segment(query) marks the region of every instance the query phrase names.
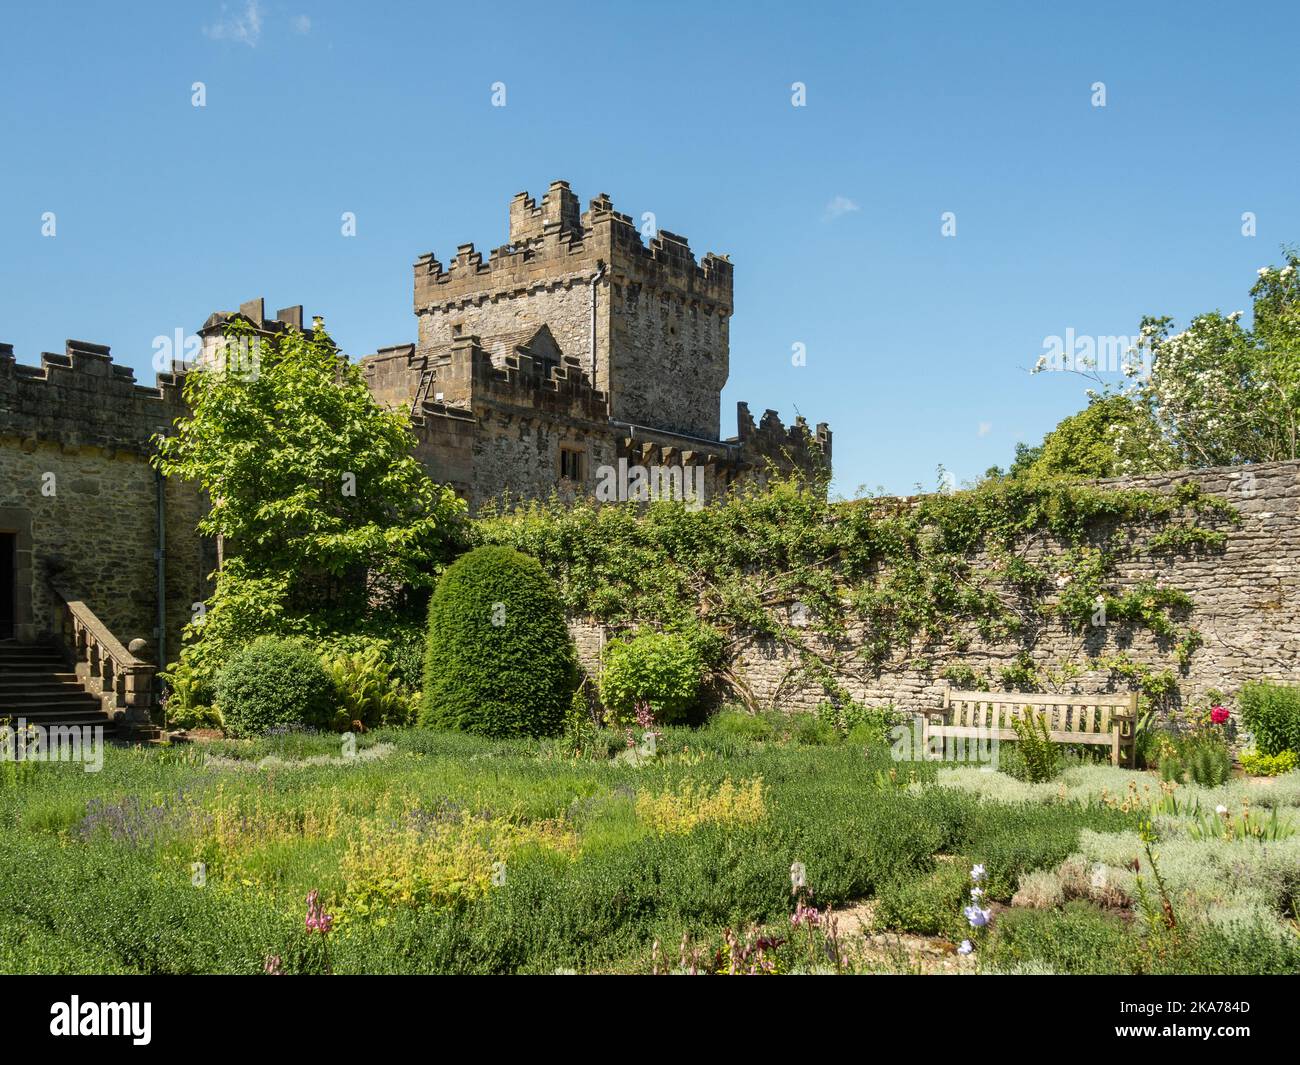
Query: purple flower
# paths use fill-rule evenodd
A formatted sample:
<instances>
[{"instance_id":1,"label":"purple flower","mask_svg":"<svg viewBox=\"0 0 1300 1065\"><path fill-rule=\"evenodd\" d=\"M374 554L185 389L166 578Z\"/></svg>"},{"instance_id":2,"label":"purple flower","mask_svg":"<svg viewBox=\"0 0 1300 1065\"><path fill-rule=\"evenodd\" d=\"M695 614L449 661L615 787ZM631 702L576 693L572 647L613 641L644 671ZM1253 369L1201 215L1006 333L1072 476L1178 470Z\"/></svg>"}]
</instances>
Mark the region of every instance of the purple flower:
<instances>
[{"instance_id":1,"label":"purple flower","mask_svg":"<svg viewBox=\"0 0 1300 1065\"><path fill-rule=\"evenodd\" d=\"M964 908L963 912L971 926L974 928L980 928L987 925L991 916L991 910L983 909L975 905L971 905Z\"/></svg>"},{"instance_id":2,"label":"purple flower","mask_svg":"<svg viewBox=\"0 0 1300 1065\"><path fill-rule=\"evenodd\" d=\"M971 876L972 880L978 883L984 880L986 875L985 865L981 864L975 864L971 870Z\"/></svg>"},{"instance_id":3,"label":"purple flower","mask_svg":"<svg viewBox=\"0 0 1300 1065\"><path fill-rule=\"evenodd\" d=\"M973 951L973 945L969 939L964 939L960 945L957 952L960 955L970 955Z\"/></svg>"}]
</instances>

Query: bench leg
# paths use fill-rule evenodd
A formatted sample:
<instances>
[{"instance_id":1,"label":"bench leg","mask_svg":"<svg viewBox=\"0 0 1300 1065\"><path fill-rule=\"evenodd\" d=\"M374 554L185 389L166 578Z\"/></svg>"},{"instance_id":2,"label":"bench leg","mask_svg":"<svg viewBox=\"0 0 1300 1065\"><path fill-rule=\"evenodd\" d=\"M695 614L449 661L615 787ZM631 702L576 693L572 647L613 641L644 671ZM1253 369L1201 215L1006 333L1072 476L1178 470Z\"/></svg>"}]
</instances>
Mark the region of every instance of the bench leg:
<instances>
[{"instance_id":1,"label":"bench leg","mask_svg":"<svg viewBox=\"0 0 1300 1065\"><path fill-rule=\"evenodd\" d=\"M1121 738L1118 728L1112 732L1111 748L1111 757L1112 765L1116 767L1120 767L1120 750Z\"/></svg>"}]
</instances>

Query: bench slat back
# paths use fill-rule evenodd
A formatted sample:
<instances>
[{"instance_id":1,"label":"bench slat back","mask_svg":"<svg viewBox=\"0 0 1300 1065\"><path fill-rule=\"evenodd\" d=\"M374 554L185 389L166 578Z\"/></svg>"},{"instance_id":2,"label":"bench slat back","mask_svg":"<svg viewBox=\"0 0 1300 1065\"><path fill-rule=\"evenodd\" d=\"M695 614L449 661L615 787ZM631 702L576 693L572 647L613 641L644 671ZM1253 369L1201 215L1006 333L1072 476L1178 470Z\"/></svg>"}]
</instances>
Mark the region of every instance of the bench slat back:
<instances>
[{"instance_id":1,"label":"bench slat back","mask_svg":"<svg viewBox=\"0 0 1300 1065\"><path fill-rule=\"evenodd\" d=\"M956 726L1012 730L1014 720L1030 713L1046 722L1051 732L1069 732L1105 733L1110 731L1113 723L1129 724L1136 713L1136 698L1133 694L1119 695L1095 695L981 692L950 690L945 700L949 723Z\"/></svg>"}]
</instances>

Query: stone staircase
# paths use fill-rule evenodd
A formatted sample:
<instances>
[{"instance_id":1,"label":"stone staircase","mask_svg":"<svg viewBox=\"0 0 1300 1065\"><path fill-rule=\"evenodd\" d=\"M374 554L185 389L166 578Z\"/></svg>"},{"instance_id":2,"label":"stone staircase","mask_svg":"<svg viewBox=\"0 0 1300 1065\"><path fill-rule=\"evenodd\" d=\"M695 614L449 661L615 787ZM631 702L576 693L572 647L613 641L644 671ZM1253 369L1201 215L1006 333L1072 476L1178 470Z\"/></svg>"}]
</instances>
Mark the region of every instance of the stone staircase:
<instances>
[{"instance_id":1,"label":"stone staircase","mask_svg":"<svg viewBox=\"0 0 1300 1065\"><path fill-rule=\"evenodd\" d=\"M87 691L80 678L53 647L0 640L0 718L24 719L28 724L46 726L104 726L106 738L118 733L118 724L103 708L101 699Z\"/></svg>"}]
</instances>

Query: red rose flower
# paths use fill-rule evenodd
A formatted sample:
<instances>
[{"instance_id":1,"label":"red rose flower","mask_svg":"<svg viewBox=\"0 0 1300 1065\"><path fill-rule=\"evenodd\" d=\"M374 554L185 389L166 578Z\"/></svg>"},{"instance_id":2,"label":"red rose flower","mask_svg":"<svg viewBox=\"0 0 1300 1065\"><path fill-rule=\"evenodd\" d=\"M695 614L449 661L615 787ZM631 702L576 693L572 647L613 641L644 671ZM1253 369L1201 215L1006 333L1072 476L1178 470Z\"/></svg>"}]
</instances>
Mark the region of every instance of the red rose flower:
<instances>
[{"instance_id":1,"label":"red rose flower","mask_svg":"<svg viewBox=\"0 0 1300 1065\"><path fill-rule=\"evenodd\" d=\"M1211 709L1211 720L1216 724L1224 724L1229 718L1229 712L1223 706L1216 706Z\"/></svg>"}]
</instances>

